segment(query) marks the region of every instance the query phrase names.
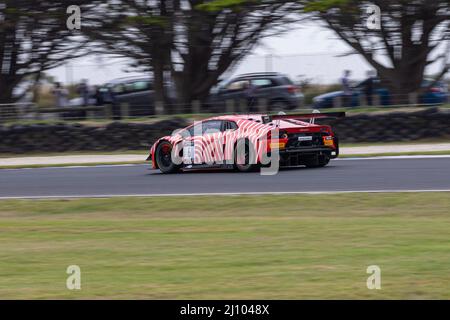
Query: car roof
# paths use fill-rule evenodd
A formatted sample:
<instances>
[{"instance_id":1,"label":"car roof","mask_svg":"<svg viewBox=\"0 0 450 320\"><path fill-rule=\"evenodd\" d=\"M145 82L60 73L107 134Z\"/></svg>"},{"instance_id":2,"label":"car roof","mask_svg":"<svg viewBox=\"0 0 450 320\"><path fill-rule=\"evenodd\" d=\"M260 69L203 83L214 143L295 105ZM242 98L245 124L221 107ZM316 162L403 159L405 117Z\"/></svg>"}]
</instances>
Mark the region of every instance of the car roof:
<instances>
[{"instance_id":1,"label":"car roof","mask_svg":"<svg viewBox=\"0 0 450 320\"><path fill-rule=\"evenodd\" d=\"M255 73L253 74L249 74L239 75L231 79L236 80L242 79L261 78L274 78L287 77L286 75L279 73Z\"/></svg>"},{"instance_id":2,"label":"car roof","mask_svg":"<svg viewBox=\"0 0 450 320\"><path fill-rule=\"evenodd\" d=\"M126 83L134 81L153 81L153 78L149 77L125 77L121 78L117 78L106 83L109 84L113 84Z\"/></svg>"},{"instance_id":3,"label":"car roof","mask_svg":"<svg viewBox=\"0 0 450 320\"><path fill-rule=\"evenodd\" d=\"M251 120L260 119L265 116L268 116L265 114L236 114L234 115L227 115L217 116L209 118L203 120L201 121L218 120L228 120L232 121L241 120Z\"/></svg>"},{"instance_id":4,"label":"car roof","mask_svg":"<svg viewBox=\"0 0 450 320\"><path fill-rule=\"evenodd\" d=\"M268 76L285 76L281 73L277 72L257 72L253 73L250 73L240 74L235 77L251 77Z\"/></svg>"},{"instance_id":5,"label":"car roof","mask_svg":"<svg viewBox=\"0 0 450 320\"><path fill-rule=\"evenodd\" d=\"M230 78L222 80L220 83L222 85L226 85L232 82L241 80L259 78L290 78L286 75L281 73L275 72L262 72L260 73L254 73L240 74Z\"/></svg>"}]
</instances>

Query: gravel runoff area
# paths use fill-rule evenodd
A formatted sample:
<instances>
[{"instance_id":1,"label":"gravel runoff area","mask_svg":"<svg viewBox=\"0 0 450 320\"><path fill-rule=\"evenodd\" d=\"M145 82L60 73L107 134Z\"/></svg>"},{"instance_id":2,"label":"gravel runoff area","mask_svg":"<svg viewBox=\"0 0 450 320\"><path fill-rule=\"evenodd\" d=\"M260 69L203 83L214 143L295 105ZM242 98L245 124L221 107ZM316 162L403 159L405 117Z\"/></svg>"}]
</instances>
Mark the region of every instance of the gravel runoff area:
<instances>
[{"instance_id":1,"label":"gravel runoff area","mask_svg":"<svg viewBox=\"0 0 450 320\"><path fill-rule=\"evenodd\" d=\"M83 155L46 156L14 157L0 158L0 167L15 166L55 165L74 164L80 165L87 164L105 164L143 162L146 158L146 154L114 154L110 155L106 154L97 154L93 155L85 154ZM341 154L345 156L373 154L381 154L417 152L435 152L450 151L450 143L436 143L432 144L412 144L364 146L356 147L345 147L341 148Z\"/></svg>"}]
</instances>

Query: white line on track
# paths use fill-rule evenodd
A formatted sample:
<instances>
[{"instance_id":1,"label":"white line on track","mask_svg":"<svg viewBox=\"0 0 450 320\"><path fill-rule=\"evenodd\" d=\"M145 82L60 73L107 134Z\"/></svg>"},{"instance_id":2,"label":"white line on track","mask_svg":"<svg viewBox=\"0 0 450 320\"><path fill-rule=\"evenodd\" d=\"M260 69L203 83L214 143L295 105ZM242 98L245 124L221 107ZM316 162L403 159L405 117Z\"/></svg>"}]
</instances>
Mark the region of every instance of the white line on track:
<instances>
[{"instance_id":1,"label":"white line on track","mask_svg":"<svg viewBox=\"0 0 450 320\"><path fill-rule=\"evenodd\" d=\"M390 159L394 160L397 159L401 160L408 159L425 159L446 158L450 158L450 155L406 155L402 156L384 156L364 157L363 157L341 158L335 159L340 161L353 160L381 160Z\"/></svg>"},{"instance_id":2,"label":"white line on track","mask_svg":"<svg viewBox=\"0 0 450 320\"><path fill-rule=\"evenodd\" d=\"M130 197L136 198L137 197L181 197L204 196L229 196L252 195L302 195L300 194L311 195L336 194L367 193L411 193L428 192L426 193L435 192L450 192L450 189L418 189L416 190L413 189L409 190L359 190L355 191L351 190L345 191L303 191L281 192L241 192L219 193L191 193L169 194L128 194L106 195L71 195L63 196L65 195L45 196L26 196L22 197L18 196L4 197L0 197L0 200L37 199L70 199L91 198L96 199L107 198Z\"/></svg>"}]
</instances>

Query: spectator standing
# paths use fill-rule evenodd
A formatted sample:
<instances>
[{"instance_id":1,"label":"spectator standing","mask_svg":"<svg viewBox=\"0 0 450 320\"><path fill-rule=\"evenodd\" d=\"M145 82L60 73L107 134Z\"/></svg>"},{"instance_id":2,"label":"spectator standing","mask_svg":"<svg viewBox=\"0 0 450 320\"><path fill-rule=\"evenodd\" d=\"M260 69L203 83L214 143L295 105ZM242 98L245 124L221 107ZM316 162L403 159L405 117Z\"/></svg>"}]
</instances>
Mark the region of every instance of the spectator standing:
<instances>
[{"instance_id":1,"label":"spectator standing","mask_svg":"<svg viewBox=\"0 0 450 320\"><path fill-rule=\"evenodd\" d=\"M94 89L94 98L96 102L96 106L103 106L104 104L103 92L102 91L100 86L95 86Z\"/></svg>"},{"instance_id":2,"label":"spectator standing","mask_svg":"<svg viewBox=\"0 0 450 320\"><path fill-rule=\"evenodd\" d=\"M78 87L77 91L80 96L82 99L83 106L89 106L90 90L86 79L83 79L79 86Z\"/></svg>"},{"instance_id":3,"label":"spectator standing","mask_svg":"<svg viewBox=\"0 0 450 320\"><path fill-rule=\"evenodd\" d=\"M372 71L368 71L367 74L367 79L362 83L362 87L364 94L366 98L367 104L368 106L372 106L373 104L373 98L375 81L375 77Z\"/></svg>"},{"instance_id":4,"label":"spectator standing","mask_svg":"<svg viewBox=\"0 0 450 320\"><path fill-rule=\"evenodd\" d=\"M67 107L68 105L68 97L69 93L67 89L64 88L61 84L62 83L57 82L56 84L55 82L55 87L52 92L54 96L55 102L56 107L60 108Z\"/></svg>"},{"instance_id":5,"label":"spectator standing","mask_svg":"<svg viewBox=\"0 0 450 320\"><path fill-rule=\"evenodd\" d=\"M353 94L352 89L350 85L350 78L351 72L350 70L346 70L345 69L343 78L341 80L342 89L343 93L343 106L346 107L351 107L352 105L352 96Z\"/></svg>"},{"instance_id":6,"label":"spectator standing","mask_svg":"<svg viewBox=\"0 0 450 320\"><path fill-rule=\"evenodd\" d=\"M245 82L245 91L247 103L247 107L249 112L254 112L255 110L254 106L256 102L255 94L257 89L255 85L250 82L252 81L247 81L249 82Z\"/></svg>"}]
</instances>

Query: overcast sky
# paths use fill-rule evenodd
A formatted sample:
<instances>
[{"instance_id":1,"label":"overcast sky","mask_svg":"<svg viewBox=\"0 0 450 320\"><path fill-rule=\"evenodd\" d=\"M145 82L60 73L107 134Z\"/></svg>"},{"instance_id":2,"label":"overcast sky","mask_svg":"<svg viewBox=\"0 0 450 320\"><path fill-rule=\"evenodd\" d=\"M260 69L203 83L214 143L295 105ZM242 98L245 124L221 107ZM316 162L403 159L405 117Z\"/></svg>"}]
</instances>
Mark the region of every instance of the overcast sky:
<instances>
[{"instance_id":1,"label":"overcast sky","mask_svg":"<svg viewBox=\"0 0 450 320\"><path fill-rule=\"evenodd\" d=\"M281 72L287 74L293 79L302 76L313 80L317 83L334 83L338 81L344 69L349 69L353 71L352 77L356 80L363 79L367 71L372 68L359 56L355 55L340 57L339 54L350 52L349 47L335 36L333 32L325 29L312 21L281 36L266 38L259 47L255 49L253 53L240 63L237 69L227 76L240 73L271 71ZM89 84L101 84L116 78L138 75L143 75L138 73L127 73L127 59L112 59L106 56L79 59L70 63L70 67L62 67L51 70L48 73L56 77L58 81L65 83L72 82L78 82L83 78L89 79ZM271 59L267 55L273 55ZM430 72L434 72L432 67Z\"/></svg>"}]
</instances>

